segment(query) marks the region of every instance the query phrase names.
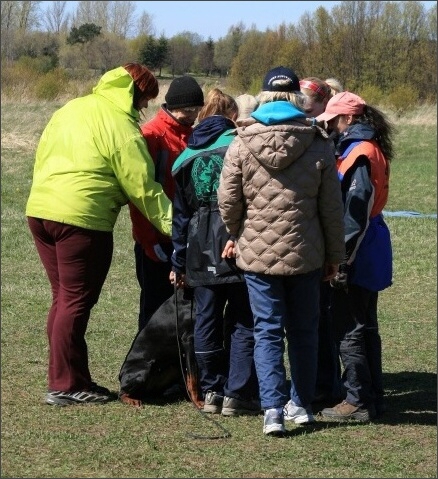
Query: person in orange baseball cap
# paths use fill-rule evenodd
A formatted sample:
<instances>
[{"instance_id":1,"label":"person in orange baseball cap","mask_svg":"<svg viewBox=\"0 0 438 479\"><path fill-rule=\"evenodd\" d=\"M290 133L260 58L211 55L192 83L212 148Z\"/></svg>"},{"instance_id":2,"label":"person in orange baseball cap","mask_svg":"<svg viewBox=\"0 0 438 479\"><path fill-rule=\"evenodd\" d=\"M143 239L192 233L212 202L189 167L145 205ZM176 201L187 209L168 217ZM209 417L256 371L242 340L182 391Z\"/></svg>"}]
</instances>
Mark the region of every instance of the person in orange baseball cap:
<instances>
[{"instance_id":1,"label":"person in orange baseball cap","mask_svg":"<svg viewBox=\"0 0 438 479\"><path fill-rule=\"evenodd\" d=\"M326 121L328 128L339 135L336 144L337 167L343 199L346 255L339 267L338 274L330 281L333 288L332 302L333 322L344 370L342 377L346 393L344 401L332 407L321 410L324 417L338 421L354 420L366 422L385 411L382 366L382 348L377 315L378 292L392 285L392 249L390 233L382 214L388 198L389 188L390 162L394 155L392 142L393 126L381 111L366 103L359 95L346 91L337 94L330 99L324 112L316 117L317 121Z\"/></svg>"},{"instance_id":2,"label":"person in orange baseball cap","mask_svg":"<svg viewBox=\"0 0 438 479\"><path fill-rule=\"evenodd\" d=\"M366 104L364 100L356 94L347 91L343 91L333 96L328 102L324 112L317 117L318 121L325 121L327 122L340 115L361 115L363 112Z\"/></svg>"}]
</instances>

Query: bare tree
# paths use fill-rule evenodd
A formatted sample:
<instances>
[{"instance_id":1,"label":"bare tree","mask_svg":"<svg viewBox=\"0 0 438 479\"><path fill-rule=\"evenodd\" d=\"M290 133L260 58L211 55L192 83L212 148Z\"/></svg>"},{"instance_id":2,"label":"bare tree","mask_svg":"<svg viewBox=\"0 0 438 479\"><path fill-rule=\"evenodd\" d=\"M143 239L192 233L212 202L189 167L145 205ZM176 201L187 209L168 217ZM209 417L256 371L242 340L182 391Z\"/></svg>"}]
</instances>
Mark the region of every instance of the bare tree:
<instances>
[{"instance_id":1,"label":"bare tree","mask_svg":"<svg viewBox=\"0 0 438 479\"><path fill-rule=\"evenodd\" d=\"M17 4L18 9L17 14L17 18L18 22L17 27L19 30L26 31L24 32L34 30L40 26L39 15L39 7L42 1L18 1Z\"/></svg>"},{"instance_id":2,"label":"bare tree","mask_svg":"<svg viewBox=\"0 0 438 479\"><path fill-rule=\"evenodd\" d=\"M12 61L14 54L14 43L17 36L21 36L26 33L36 29L39 25L39 17L38 12L40 1L1 1L1 57Z\"/></svg>"},{"instance_id":3,"label":"bare tree","mask_svg":"<svg viewBox=\"0 0 438 479\"><path fill-rule=\"evenodd\" d=\"M1 57L10 60L12 56L12 46L16 29L17 2L13 1L2 1L1 4Z\"/></svg>"},{"instance_id":4,"label":"bare tree","mask_svg":"<svg viewBox=\"0 0 438 479\"><path fill-rule=\"evenodd\" d=\"M110 33L124 39L134 33L135 25L135 11L136 7L135 2L129 1L116 1L104 0L91 2L87 1L82 1L78 2L78 6L74 18L73 25L77 27L82 24L93 23L101 27L103 33Z\"/></svg>"},{"instance_id":5,"label":"bare tree","mask_svg":"<svg viewBox=\"0 0 438 479\"><path fill-rule=\"evenodd\" d=\"M129 1L112 1L109 16L109 20L108 31L124 39L128 37L134 30L135 23L134 20L136 7L135 2Z\"/></svg>"},{"instance_id":6,"label":"bare tree","mask_svg":"<svg viewBox=\"0 0 438 479\"><path fill-rule=\"evenodd\" d=\"M91 44L89 48L90 67L98 69L103 73L111 69L124 64L128 56L128 52L126 42L120 40L119 36L111 34L105 34L95 39Z\"/></svg>"},{"instance_id":7,"label":"bare tree","mask_svg":"<svg viewBox=\"0 0 438 479\"><path fill-rule=\"evenodd\" d=\"M43 23L47 31L59 34L59 33L64 32L68 29L68 24L70 15L66 13L66 9L67 1L54 1L49 4L45 11L45 14L43 18Z\"/></svg>"},{"instance_id":8,"label":"bare tree","mask_svg":"<svg viewBox=\"0 0 438 479\"><path fill-rule=\"evenodd\" d=\"M138 30L134 33L139 36L142 35L155 36L156 34L155 28L153 24L153 16L145 12L142 12L142 13L138 19L137 22L136 30Z\"/></svg>"},{"instance_id":9,"label":"bare tree","mask_svg":"<svg viewBox=\"0 0 438 479\"><path fill-rule=\"evenodd\" d=\"M73 26L79 27L82 24L93 23L98 24L95 12L94 3L108 3L106 2L99 2L79 1L75 14L73 16ZM98 25L102 27L101 23Z\"/></svg>"},{"instance_id":10,"label":"bare tree","mask_svg":"<svg viewBox=\"0 0 438 479\"><path fill-rule=\"evenodd\" d=\"M18 10L16 1L1 1L1 24L2 36L5 31L12 30L16 25L16 19Z\"/></svg>"}]
</instances>

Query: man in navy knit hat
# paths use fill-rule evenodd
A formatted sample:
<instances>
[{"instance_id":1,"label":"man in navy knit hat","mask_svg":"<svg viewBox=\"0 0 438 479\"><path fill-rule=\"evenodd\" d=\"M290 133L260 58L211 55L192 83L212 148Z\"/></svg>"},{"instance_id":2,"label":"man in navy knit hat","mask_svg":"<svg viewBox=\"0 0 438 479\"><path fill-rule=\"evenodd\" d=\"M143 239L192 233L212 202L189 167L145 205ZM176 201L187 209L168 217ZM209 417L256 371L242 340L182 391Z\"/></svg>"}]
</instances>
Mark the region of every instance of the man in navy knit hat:
<instances>
[{"instance_id":1,"label":"man in navy knit hat","mask_svg":"<svg viewBox=\"0 0 438 479\"><path fill-rule=\"evenodd\" d=\"M155 180L161 184L168 197L173 201L175 188L174 181L171 172L174 161L185 148L200 110L204 103L204 97L202 89L195 79L187 74L172 81L165 96L166 103L162 104L155 117L141 126L143 135L147 141L148 148L155 165ZM170 257L173 250L171 239L161 234L142 214L131 202L129 205L132 224L132 232L135 243L134 247L137 277L141 289L138 325L139 331L145 326L152 315L161 304L173 294L173 287L168 279L171 269Z\"/></svg>"}]
</instances>

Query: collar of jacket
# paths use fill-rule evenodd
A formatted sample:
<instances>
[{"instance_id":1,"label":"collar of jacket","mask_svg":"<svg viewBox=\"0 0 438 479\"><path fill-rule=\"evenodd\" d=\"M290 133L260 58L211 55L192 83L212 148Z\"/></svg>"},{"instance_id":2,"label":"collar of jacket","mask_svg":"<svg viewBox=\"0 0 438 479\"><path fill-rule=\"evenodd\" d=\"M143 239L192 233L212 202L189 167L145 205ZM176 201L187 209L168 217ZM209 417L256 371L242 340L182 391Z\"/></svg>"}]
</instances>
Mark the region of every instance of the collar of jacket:
<instances>
[{"instance_id":1,"label":"collar of jacket","mask_svg":"<svg viewBox=\"0 0 438 479\"><path fill-rule=\"evenodd\" d=\"M275 101L273 102L269 102L261 105L250 115L258 121L266 125L273 125L286 122L292 120L299 118L306 118L306 114L287 101Z\"/></svg>"},{"instance_id":2,"label":"collar of jacket","mask_svg":"<svg viewBox=\"0 0 438 479\"><path fill-rule=\"evenodd\" d=\"M221 115L213 115L202 120L193 130L188 142L188 147L190 148L199 149L205 147L217 139L224 131L236 128L236 125L229 119Z\"/></svg>"},{"instance_id":3,"label":"collar of jacket","mask_svg":"<svg viewBox=\"0 0 438 479\"><path fill-rule=\"evenodd\" d=\"M156 118L166 127L171 129L179 133L176 133L179 135L183 133L189 136L193 130L193 126L185 125L177 120L172 114L163 104L157 113Z\"/></svg>"},{"instance_id":4,"label":"collar of jacket","mask_svg":"<svg viewBox=\"0 0 438 479\"><path fill-rule=\"evenodd\" d=\"M346 156L345 152L350 145L354 142L359 142L365 140L369 140L374 139L376 131L371 125L362 123L355 123L348 127L339 137L338 142L336 148L336 155L344 157Z\"/></svg>"}]
</instances>

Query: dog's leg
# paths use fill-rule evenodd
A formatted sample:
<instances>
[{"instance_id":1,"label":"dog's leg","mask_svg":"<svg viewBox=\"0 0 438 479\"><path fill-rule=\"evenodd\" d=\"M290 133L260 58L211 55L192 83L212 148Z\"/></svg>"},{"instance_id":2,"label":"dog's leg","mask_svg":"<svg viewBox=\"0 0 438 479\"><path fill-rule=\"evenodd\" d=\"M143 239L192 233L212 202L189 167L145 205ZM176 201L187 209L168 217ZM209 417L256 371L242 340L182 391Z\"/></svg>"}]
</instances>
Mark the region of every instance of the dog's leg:
<instances>
[{"instance_id":1,"label":"dog's leg","mask_svg":"<svg viewBox=\"0 0 438 479\"><path fill-rule=\"evenodd\" d=\"M186 379L187 383L188 392L191 400L198 409L202 409L204 404L204 401L203 401L198 388L198 378L196 374L196 376L190 375L191 374L187 371Z\"/></svg>"},{"instance_id":2,"label":"dog's leg","mask_svg":"<svg viewBox=\"0 0 438 479\"><path fill-rule=\"evenodd\" d=\"M199 385L198 367L194 350L193 334L183 334L182 338L182 344L185 356L186 370L186 383L187 391L191 400L198 409L202 409L204 402L201 396L200 383Z\"/></svg>"},{"instance_id":3,"label":"dog's leg","mask_svg":"<svg viewBox=\"0 0 438 479\"><path fill-rule=\"evenodd\" d=\"M143 405L141 400L137 399L131 398L128 393L123 393L122 391L119 395L119 399L122 403L139 408L141 408Z\"/></svg>"}]
</instances>

